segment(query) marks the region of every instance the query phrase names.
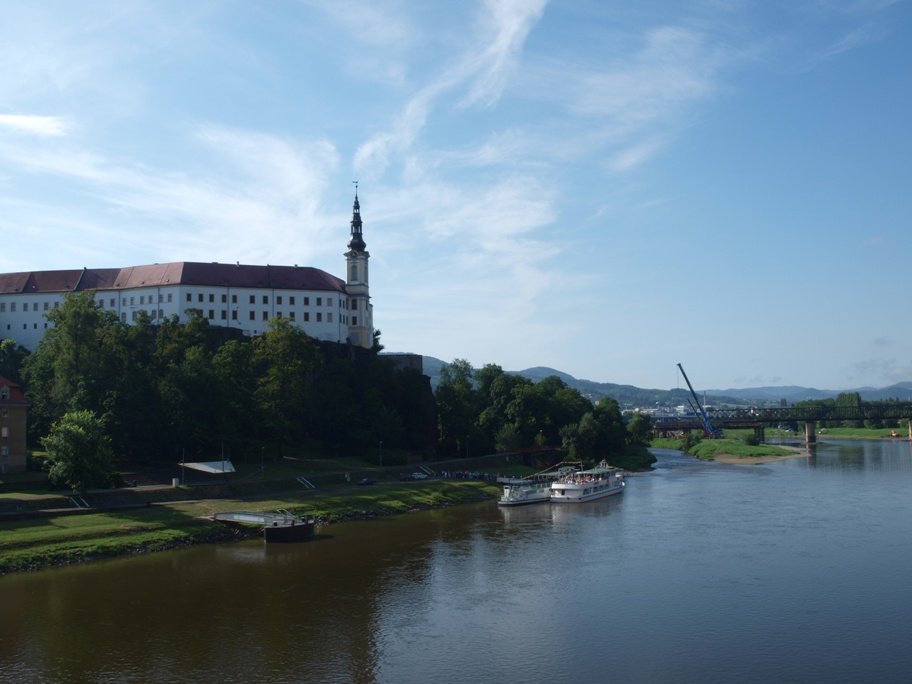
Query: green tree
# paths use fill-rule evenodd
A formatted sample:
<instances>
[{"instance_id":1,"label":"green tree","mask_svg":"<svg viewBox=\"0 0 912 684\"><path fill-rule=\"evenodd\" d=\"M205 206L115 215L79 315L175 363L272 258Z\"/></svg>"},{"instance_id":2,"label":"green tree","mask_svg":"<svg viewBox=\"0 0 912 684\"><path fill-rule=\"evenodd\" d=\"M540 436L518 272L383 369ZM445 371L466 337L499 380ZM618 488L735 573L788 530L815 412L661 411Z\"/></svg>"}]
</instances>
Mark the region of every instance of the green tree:
<instances>
[{"instance_id":1,"label":"green tree","mask_svg":"<svg viewBox=\"0 0 912 684\"><path fill-rule=\"evenodd\" d=\"M437 402L440 448L446 453L453 455L464 453L466 441L481 442L471 439L477 430L476 421L480 411L479 396L473 385L474 372L469 361L457 359L442 368L435 396Z\"/></svg>"},{"instance_id":2,"label":"green tree","mask_svg":"<svg viewBox=\"0 0 912 684\"><path fill-rule=\"evenodd\" d=\"M627 425L628 439L628 444L639 444L644 445L648 444L652 435L653 424L651 419L648 414L636 411Z\"/></svg>"},{"instance_id":3,"label":"green tree","mask_svg":"<svg viewBox=\"0 0 912 684\"><path fill-rule=\"evenodd\" d=\"M27 356L27 352L21 347L19 347L13 339L3 339L0 343L0 375L15 383L19 384L22 382L21 369L24 361Z\"/></svg>"},{"instance_id":4,"label":"green tree","mask_svg":"<svg viewBox=\"0 0 912 684\"><path fill-rule=\"evenodd\" d=\"M33 354L27 357L23 369L23 377L32 406L30 412L30 433L34 438L47 433L53 423L69 410L88 409L100 415L105 412L105 404L112 385L120 377L115 357L110 352L112 340L116 339L118 329L125 326L116 317L113 312L96 308L93 291L67 294L62 306L52 311L46 316L50 326Z\"/></svg>"},{"instance_id":5,"label":"green tree","mask_svg":"<svg viewBox=\"0 0 912 684\"><path fill-rule=\"evenodd\" d=\"M48 453L51 464L49 475L52 482L65 484L78 492L85 492L88 488L106 486L115 472L113 452L102 420L91 411L85 410L67 412L60 420L53 425L50 432L43 440L43 444Z\"/></svg>"},{"instance_id":6,"label":"green tree","mask_svg":"<svg viewBox=\"0 0 912 684\"><path fill-rule=\"evenodd\" d=\"M313 379L312 375L317 366L319 358L317 350L310 337L302 330L284 319L273 319L266 334L255 340L253 358L258 370L254 396L268 432L268 440L281 449L283 445L301 440L305 433L308 389Z\"/></svg>"}]
</instances>

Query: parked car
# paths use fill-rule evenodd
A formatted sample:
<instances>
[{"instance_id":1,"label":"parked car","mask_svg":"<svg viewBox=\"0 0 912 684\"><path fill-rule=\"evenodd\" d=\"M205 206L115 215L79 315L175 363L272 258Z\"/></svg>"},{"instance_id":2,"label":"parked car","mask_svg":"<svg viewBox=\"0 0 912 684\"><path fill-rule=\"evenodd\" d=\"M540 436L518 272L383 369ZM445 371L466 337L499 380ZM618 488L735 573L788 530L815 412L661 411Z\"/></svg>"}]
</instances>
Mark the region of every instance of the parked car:
<instances>
[{"instance_id":1,"label":"parked car","mask_svg":"<svg viewBox=\"0 0 912 684\"><path fill-rule=\"evenodd\" d=\"M409 473L400 473L399 477L400 481L411 481L414 479L413 474Z\"/></svg>"},{"instance_id":2,"label":"parked car","mask_svg":"<svg viewBox=\"0 0 912 684\"><path fill-rule=\"evenodd\" d=\"M426 473L420 471L416 471L411 474L412 479L417 480L422 480L427 478L428 477Z\"/></svg>"},{"instance_id":3,"label":"parked car","mask_svg":"<svg viewBox=\"0 0 912 684\"><path fill-rule=\"evenodd\" d=\"M357 484L363 486L368 485L372 485L376 483L377 479L373 477L363 477Z\"/></svg>"}]
</instances>

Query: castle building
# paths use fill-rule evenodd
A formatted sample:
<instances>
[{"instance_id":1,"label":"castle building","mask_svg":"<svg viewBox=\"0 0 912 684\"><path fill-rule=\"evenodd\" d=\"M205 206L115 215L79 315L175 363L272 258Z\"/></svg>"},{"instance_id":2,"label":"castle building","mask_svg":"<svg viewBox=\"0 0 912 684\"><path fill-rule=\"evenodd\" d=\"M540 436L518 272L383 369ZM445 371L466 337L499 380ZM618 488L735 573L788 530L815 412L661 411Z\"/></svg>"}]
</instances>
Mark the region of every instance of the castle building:
<instances>
[{"instance_id":1,"label":"castle building","mask_svg":"<svg viewBox=\"0 0 912 684\"><path fill-rule=\"evenodd\" d=\"M67 292L93 291L96 306L115 313L122 322L131 324L145 311L153 323L176 315L181 323L189 320L189 311L195 309L214 326L230 327L252 337L266 332L270 320L285 318L313 338L370 348L373 343L373 312L369 294L368 253L363 237L359 200L356 189L346 261L346 280L312 267L181 262L119 268L46 271L0 274L0 338L10 338L29 350L34 350L51 324L46 315L63 304Z\"/></svg>"}]
</instances>

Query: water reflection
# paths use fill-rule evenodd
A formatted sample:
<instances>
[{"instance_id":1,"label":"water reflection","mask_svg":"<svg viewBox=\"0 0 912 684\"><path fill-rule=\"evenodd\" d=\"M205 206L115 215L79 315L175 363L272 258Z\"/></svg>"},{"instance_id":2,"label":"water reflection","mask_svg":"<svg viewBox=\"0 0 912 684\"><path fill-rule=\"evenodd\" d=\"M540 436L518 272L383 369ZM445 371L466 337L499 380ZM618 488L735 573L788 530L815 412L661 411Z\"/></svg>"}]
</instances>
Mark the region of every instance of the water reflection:
<instances>
[{"instance_id":1,"label":"water reflection","mask_svg":"<svg viewBox=\"0 0 912 684\"><path fill-rule=\"evenodd\" d=\"M827 439L809 447L806 461L809 467L828 470L852 470L878 472L912 471L912 442L902 439L864 440L845 440Z\"/></svg>"},{"instance_id":2,"label":"water reflection","mask_svg":"<svg viewBox=\"0 0 912 684\"><path fill-rule=\"evenodd\" d=\"M655 472L628 478L625 494L579 505L538 504L500 509L493 502L329 528L330 537L310 544L265 546L260 541L200 548L0 579L0 681L339 682L523 682L531 671L554 682L599 681L606 672L596 659L613 655L610 675L619 681L901 681L912 666L905 609L912 601L904 571L912 562L911 456L909 443L834 443L826 439L811 456L751 467L704 463L678 453L662 452Z\"/></svg>"}]
</instances>

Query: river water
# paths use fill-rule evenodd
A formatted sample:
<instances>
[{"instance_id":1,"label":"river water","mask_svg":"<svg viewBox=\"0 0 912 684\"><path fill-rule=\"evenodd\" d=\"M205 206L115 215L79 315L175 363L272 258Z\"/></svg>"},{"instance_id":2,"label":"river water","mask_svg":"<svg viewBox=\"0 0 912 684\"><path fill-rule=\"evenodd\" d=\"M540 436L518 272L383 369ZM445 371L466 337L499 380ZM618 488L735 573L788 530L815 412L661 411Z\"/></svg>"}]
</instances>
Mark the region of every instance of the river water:
<instances>
[{"instance_id":1,"label":"river water","mask_svg":"<svg viewBox=\"0 0 912 684\"><path fill-rule=\"evenodd\" d=\"M0 682L240 682L517 683L524 682L908 682L912 676L912 451L908 442L830 442L820 444L814 455L757 466L705 465L677 452L661 451L654 472L629 477L624 494L579 506L537 505L503 510L493 502L329 527L319 539L307 544L267 547L259 542L217 545L0 578Z\"/></svg>"}]
</instances>

